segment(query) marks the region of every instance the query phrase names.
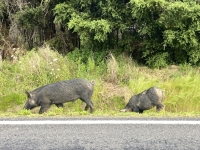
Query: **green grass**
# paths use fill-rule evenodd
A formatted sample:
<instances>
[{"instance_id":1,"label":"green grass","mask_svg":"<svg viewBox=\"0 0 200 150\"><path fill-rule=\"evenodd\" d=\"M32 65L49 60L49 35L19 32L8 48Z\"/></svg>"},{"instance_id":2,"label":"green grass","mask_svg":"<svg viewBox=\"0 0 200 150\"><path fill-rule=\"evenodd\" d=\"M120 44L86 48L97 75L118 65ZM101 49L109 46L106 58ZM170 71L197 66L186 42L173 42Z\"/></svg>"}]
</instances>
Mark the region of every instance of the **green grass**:
<instances>
[{"instance_id":1,"label":"green grass","mask_svg":"<svg viewBox=\"0 0 200 150\"><path fill-rule=\"evenodd\" d=\"M94 61L92 55L90 57L89 55L80 57L79 51L77 50L65 56L63 56L52 50L47 46L43 46L37 51L32 51L28 52L18 60L14 62L8 61L4 61L0 66L0 117L31 117L52 116L50 117L64 116L99 117L97 116L128 117L178 117L182 116L189 117L200 117L200 69L186 64L181 66L172 66L162 69L150 69L146 67L137 65L132 59L122 55L117 57L112 56L107 62L98 58L98 62ZM95 81L95 89L92 97L96 111L92 114L83 110L86 104L78 100L73 103L72 102L66 103L64 108L51 107L48 112L41 115L38 114L39 108L36 108L30 111L23 109L26 99L25 90L30 91L40 86L54 82L74 78L84 78ZM152 86L157 86L165 90L166 97L164 101L165 109L157 113L154 108L150 110L146 111L142 114L132 113L123 113L118 110L123 109L130 97L143 91Z\"/></svg>"}]
</instances>

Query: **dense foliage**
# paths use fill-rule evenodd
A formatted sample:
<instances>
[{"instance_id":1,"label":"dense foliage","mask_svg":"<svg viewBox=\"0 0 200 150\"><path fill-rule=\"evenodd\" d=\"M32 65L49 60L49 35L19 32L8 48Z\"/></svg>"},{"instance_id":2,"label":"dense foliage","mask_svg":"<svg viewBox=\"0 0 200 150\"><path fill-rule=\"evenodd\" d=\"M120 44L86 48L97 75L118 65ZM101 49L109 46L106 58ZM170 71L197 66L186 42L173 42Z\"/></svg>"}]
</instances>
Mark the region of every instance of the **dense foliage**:
<instances>
[{"instance_id":1,"label":"dense foliage","mask_svg":"<svg viewBox=\"0 0 200 150\"><path fill-rule=\"evenodd\" d=\"M0 35L1 45L0 50L3 58L6 58L8 51L15 47L24 47L30 49L43 45L46 41L52 47L56 49L61 53L65 54L78 48L84 51L87 50L99 53L107 51L112 51L116 54L124 53L132 56L132 58L139 62L149 66L158 68L165 67L170 64L183 64L188 63L192 65L200 65L200 6L199 1L195 0L115 0L97 0L35 0L31 1L25 0L21 1L5 0L0 0L0 27L1 31Z\"/></svg>"}]
</instances>

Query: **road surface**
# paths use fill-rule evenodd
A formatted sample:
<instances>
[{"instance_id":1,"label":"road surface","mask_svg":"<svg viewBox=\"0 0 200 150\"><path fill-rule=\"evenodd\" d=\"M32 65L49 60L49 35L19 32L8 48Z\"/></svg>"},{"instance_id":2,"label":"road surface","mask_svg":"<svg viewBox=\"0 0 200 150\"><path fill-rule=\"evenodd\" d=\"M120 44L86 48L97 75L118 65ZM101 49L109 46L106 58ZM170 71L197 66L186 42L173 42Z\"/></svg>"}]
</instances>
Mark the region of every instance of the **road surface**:
<instances>
[{"instance_id":1,"label":"road surface","mask_svg":"<svg viewBox=\"0 0 200 150\"><path fill-rule=\"evenodd\" d=\"M145 150L168 150L200 150L200 119L179 120L161 119L111 119L107 118L81 119L77 118L73 119L56 118L25 119L21 118L21 119L16 118L14 119L0 119L0 150L46 150L86 150L128 150L132 149Z\"/></svg>"}]
</instances>

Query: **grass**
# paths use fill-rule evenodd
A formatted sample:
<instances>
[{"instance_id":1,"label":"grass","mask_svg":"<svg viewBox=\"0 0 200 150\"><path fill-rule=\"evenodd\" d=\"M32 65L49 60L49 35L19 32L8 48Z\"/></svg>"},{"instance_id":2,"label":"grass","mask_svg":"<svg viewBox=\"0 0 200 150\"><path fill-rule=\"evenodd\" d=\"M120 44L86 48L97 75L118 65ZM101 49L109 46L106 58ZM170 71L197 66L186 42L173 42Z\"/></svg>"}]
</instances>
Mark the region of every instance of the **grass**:
<instances>
[{"instance_id":1,"label":"grass","mask_svg":"<svg viewBox=\"0 0 200 150\"><path fill-rule=\"evenodd\" d=\"M146 67L137 65L131 58L123 55L116 57L112 56L106 61L98 59L98 62L94 61L92 55L88 57L88 55L80 57L79 51L63 56L52 50L47 45L35 51L26 52L26 55L22 56L14 62L9 61L5 61L0 64L0 117L34 117L49 116L53 117L62 116L67 116L96 117L100 116L125 117L178 117L182 116L187 117L200 117L200 69L197 67L191 67L190 65L172 66L162 69L150 69ZM36 108L31 111L25 110L23 109L26 99L25 90L30 91L40 86L54 82L74 78L84 78L95 81L95 89L92 97L96 111L92 114L83 110L86 104L78 100L73 103L65 103L65 108L59 108L52 106L49 111L41 115L38 114L39 108ZM132 113L125 113L119 112L127 103L132 95L139 93L152 86L156 86L165 90L166 99L164 101L165 109L158 113L153 109L146 111L142 114Z\"/></svg>"}]
</instances>

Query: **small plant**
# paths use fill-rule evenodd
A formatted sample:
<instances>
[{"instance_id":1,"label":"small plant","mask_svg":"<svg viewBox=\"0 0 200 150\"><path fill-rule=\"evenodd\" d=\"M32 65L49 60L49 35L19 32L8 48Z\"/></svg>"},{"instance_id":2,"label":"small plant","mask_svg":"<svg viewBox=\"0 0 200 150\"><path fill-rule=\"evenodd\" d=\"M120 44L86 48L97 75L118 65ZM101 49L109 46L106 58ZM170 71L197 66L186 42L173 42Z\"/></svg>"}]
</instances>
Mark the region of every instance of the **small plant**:
<instances>
[{"instance_id":1,"label":"small plant","mask_svg":"<svg viewBox=\"0 0 200 150\"><path fill-rule=\"evenodd\" d=\"M117 82L118 78L118 63L112 53L111 54L110 52L109 57L107 60L107 76L109 77L107 77L109 80L109 82L113 82L117 83L118 81Z\"/></svg>"},{"instance_id":2,"label":"small plant","mask_svg":"<svg viewBox=\"0 0 200 150\"><path fill-rule=\"evenodd\" d=\"M23 116L26 115L31 115L32 114L30 110L28 110L22 109L24 110L19 110L18 113L18 115L22 116L21 115Z\"/></svg>"},{"instance_id":3,"label":"small plant","mask_svg":"<svg viewBox=\"0 0 200 150\"><path fill-rule=\"evenodd\" d=\"M94 114L91 116L108 116L141 117L136 113L128 113L124 114L119 112L125 105L133 95L137 94L153 86L159 87L165 91L166 97L163 102L165 106L165 110L160 113L155 113L155 110L151 110L144 112L143 116L176 116L180 115L193 116L200 116L200 103L199 99L200 83L200 69L197 67L193 67L188 64L177 66L171 66L161 69L152 69L136 64L131 58L124 55L116 56L112 55L111 58L106 61L102 60L102 55L94 58L90 51L84 52L83 58L81 57L83 52L78 50L66 56L63 56L52 50L47 46L43 46L37 50L28 52L27 54L18 58L18 60L13 63L3 60L0 72L0 116L24 115L29 116L38 115L38 109L29 111L23 109L23 107L27 98L24 92L26 90L30 91L41 86L54 82L64 80L76 78L85 78L89 80L93 80L95 84L92 99L94 103ZM60 116L65 115L69 116L92 115L85 111L84 112L85 104L80 99L73 103L65 103L63 108L52 107L42 116Z\"/></svg>"}]
</instances>

